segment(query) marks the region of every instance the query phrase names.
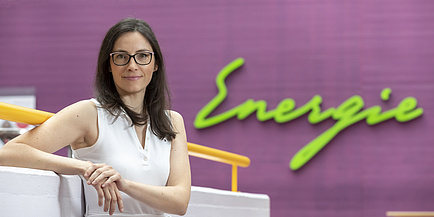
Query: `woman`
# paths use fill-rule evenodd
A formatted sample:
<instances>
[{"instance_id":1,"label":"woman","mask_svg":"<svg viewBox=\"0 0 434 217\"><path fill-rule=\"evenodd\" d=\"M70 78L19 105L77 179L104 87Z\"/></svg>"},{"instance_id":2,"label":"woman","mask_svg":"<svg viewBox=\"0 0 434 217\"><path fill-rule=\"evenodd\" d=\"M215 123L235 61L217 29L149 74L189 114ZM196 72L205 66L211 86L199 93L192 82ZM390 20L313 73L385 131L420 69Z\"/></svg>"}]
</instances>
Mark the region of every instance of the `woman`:
<instances>
[{"instance_id":1,"label":"woman","mask_svg":"<svg viewBox=\"0 0 434 217\"><path fill-rule=\"evenodd\" d=\"M180 114L166 109L169 100L163 58L157 41L148 23L138 19L127 18L114 25L105 36L100 49L95 85L97 95L96 99L82 101L67 107L36 128L8 142L0 151L0 165L50 170L60 174L81 175L85 184L86 216L102 216L107 214L121 216L168 216L164 213L185 215L190 196L191 181L186 136L183 120ZM74 159L50 154L68 145L72 147Z\"/></svg>"}]
</instances>

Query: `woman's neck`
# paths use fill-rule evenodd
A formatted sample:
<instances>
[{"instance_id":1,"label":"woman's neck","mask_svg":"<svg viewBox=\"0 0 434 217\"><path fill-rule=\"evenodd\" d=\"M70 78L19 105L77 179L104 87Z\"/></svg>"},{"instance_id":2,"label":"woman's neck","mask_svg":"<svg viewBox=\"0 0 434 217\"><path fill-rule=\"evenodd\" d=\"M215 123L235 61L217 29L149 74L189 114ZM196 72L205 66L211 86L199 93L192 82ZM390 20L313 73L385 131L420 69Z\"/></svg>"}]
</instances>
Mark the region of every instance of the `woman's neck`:
<instances>
[{"instance_id":1,"label":"woman's neck","mask_svg":"<svg viewBox=\"0 0 434 217\"><path fill-rule=\"evenodd\" d=\"M125 105L127 106L133 111L137 113L143 113L144 111L143 106L144 94L134 94L130 95L127 95L121 96L121 98Z\"/></svg>"}]
</instances>

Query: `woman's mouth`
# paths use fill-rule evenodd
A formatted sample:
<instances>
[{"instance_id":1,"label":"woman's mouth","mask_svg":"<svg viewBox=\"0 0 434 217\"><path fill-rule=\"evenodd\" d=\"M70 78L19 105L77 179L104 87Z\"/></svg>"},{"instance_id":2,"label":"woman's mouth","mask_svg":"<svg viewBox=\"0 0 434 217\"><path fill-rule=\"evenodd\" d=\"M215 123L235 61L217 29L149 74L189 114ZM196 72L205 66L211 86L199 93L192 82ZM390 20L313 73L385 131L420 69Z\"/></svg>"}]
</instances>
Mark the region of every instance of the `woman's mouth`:
<instances>
[{"instance_id":1,"label":"woman's mouth","mask_svg":"<svg viewBox=\"0 0 434 217\"><path fill-rule=\"evenodd\" d=\"M134 81L139 79L143 76L124 76L123 78L127 80Z\"/></svg>"}]
</instances>

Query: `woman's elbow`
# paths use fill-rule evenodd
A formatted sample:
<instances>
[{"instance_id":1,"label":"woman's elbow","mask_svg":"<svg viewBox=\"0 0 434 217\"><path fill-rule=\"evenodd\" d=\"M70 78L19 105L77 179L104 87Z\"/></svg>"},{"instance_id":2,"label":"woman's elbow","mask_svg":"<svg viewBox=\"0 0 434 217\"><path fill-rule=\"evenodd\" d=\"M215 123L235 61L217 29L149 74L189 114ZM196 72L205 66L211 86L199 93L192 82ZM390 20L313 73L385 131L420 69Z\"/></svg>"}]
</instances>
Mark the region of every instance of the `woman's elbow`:
<instances>
[{"instance_id":1,"label":"woman's elbow","mask_svg":"<svg viewBox=\"0 0 434 217\"><path fill-rule=\"evenodd\" d=\"M188 208L188 203L189 205L188 201L185 203L180 204L175 213L172 213L180 216L184 216L187 212Z\"/></svg>"},{"instance_id":2,"label":"woman's elbow","mask_svg":"<svg viewBox=\"0 0 434 217\"><path fill-rule=\"evenodd\" d=\"M5 166L5 162L4 161L5 157L1 149L0 150L0 166Z\"/></svg>"},{"instance_id":3,"label":"woman's elbow","mask_svg":"<svg viewBox=\"0 0 434 217\"><path fill-rule=\"evenodd\" d=\"M23 145L19 143L7 142L0 150L0 166L19 166L21 165L23 160L24 160L29 157L25 157L26 154L24 152L25 150Z\"/></svg>"},{"instance_id":4,"label":"woman's elbow","mask_svg":"<svg viewBox=\"0 0 434 217\"><path fill-rule=\"evenodd\" d=\"M8 153L8 148L5 146L0 149L0 166L10 166L7 160L11 158Z\"/></svg>"},{"instance_id":5,"label":"woman's elbow","mask_svg":"<svg viewBox=\"0 0 434 217\"><path fill-rule=\"evenodd\" d=\"M175 213L172 214L174 214L182 216L186 214L188 209L190 198L190 196L191 192L189 191L182 199L178 200L176 208Z\"/></svg>"}]
</instances>

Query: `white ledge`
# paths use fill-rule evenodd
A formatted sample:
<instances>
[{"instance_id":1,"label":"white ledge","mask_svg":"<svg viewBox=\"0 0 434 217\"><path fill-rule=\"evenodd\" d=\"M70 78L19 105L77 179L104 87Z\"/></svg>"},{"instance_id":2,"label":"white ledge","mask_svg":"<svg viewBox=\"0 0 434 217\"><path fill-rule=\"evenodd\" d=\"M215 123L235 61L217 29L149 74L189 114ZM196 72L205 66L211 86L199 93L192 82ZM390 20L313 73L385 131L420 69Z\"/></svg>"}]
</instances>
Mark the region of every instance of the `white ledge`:
<instances>
[{"instance_id":1,"label":"white ledge","mask_svg":"<svg viewBox=\"0 0 434 217\"><path fill-rule=\"evenodd\" d=\"M64 175L60 175L50 171L37 170L33 169L0 166L0 206L2 209L0 212L2 217L32 217L36 216L53 217L79 217L83 216L84 210L84 205L81 180L78 176ZM186 217L238 217L242 216L257 217L270 217L270 198L266 195L227 191L193 186L189 207L187 211Z\"/></svg>"}]
</instances>

